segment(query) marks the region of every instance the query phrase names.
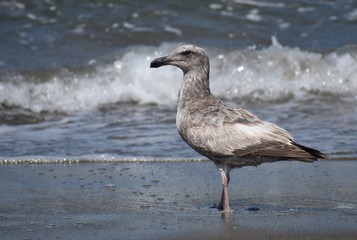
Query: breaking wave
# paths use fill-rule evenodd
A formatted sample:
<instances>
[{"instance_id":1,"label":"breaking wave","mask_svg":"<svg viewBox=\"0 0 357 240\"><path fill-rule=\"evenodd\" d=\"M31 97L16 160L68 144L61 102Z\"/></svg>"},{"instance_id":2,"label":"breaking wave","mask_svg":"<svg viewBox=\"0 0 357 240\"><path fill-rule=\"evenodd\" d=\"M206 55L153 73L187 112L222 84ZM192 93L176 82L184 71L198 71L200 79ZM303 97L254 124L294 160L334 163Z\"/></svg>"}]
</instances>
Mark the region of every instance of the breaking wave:
<instances>
[{"instance_id":1,"label":"breaking wave","mask_svg":"<svg viewBox=\"0 0 357 240\"><path fill-rule=\"evenodd\" d=\"M35 113L46 112L52 112L69 113L81 111L89 111L97 109L104 105L118 103L175 105L182 78L181 70L171 67L166 67L158 69L150 69L149 64L154 58L165 55L181 44L174 43L166 43L157 47L149 46L141 46L131 47L120 53L105 60L91 60L86 68L82 69L40 70L33 72L10 72L0 73L0 103L1 107L25 109ZM305 51L298 48L284 47L273 37L271 46L260 49L253 46L247 49L234 50L213 48L206 49L210 57L211 67L211 89L216 96L229 100L242 99L254 101L285 101L293 99L297 100L311 96L329 96L345 98L350 98L355 102L357 95L357 46L350 46L325 54Z\"/></svg>"}]
</instances>

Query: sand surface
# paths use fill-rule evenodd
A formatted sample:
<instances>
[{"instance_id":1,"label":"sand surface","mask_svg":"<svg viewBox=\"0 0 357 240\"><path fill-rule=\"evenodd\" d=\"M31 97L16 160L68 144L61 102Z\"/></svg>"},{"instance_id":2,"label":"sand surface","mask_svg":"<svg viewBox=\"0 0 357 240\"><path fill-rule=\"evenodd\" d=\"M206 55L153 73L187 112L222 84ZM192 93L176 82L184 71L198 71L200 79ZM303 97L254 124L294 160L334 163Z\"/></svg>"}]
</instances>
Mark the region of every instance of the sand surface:
<instances>
[{"instance_id":1,"label":"sand surface","mask_svg":"<svg viewBox=\"0 0 357 240\"><path fill-rule=\"evenodd\" d=\"M230 200L234 213L230 215L223 215L211 206L218 203L221 191L220 176L213 164L208 162L110 163L66 164L52 165L40 164L4 165L0 166L0 239L185 239L357 239L357 161L322 161L311 164L295 162L284 162L262 165L257 168L250 167L234 170L231 175Z\"/></svg>"}]
</instances>

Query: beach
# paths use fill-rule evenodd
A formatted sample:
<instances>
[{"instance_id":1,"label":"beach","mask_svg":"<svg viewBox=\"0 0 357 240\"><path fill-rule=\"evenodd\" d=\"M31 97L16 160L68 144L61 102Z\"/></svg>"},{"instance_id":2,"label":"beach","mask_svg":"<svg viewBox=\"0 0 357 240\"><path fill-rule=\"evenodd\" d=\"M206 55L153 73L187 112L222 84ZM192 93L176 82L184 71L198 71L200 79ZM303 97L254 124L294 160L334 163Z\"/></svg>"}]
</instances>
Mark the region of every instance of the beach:
<instances>
[{"instance_id":1,"label":"beach","mask_svg":"<svg viewBox=\"0 0 357 240\"><path fill-rule=\"evenodd\" d=\"M329 160L309 164L297 162L282 162L238 169L232 172L230 190L230 200L234 212L230 215L223 215L212 207L218 203L221 191L219 173L210 161L190 162L145 162L60 164L34 164L0 165L0 182L0 225L1 239L354 239L357 235L357 214L356 187L357 177L354 170L357 166L357 161L335 161Z\"/></svg>"}]
</instances>

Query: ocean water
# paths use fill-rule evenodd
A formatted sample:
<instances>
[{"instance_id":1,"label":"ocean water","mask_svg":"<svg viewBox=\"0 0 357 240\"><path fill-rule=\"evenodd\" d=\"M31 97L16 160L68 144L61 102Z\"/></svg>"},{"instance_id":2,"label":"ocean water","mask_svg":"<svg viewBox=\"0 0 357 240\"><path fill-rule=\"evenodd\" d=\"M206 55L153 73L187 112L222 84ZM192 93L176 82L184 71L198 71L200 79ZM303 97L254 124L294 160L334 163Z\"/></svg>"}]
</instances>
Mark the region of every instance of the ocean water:
<instances>
[{"instance_id":1,"label":"ocean water","mask_svg":"<svg viewBox=\"0 0 357 240\"><path fill-rule=\"evenodd\" d=\"M25 1L0 1L0 163L102 162L141 161L187 161L203 159L180 139L175 126L176 101L182 78L182 72L174 67L150 69L149 65L154 58L165 55L180 45L188 43L200 45L206 49L210 57L211 69L211 90L217 96L233 104L246 108L265 120L273 122L289 130L298 142L320 150L336 159L357 159L357 1L282 1L229 0L177 2L167 1L72 1L29 0Z\"/></svg>"}]
</instances>

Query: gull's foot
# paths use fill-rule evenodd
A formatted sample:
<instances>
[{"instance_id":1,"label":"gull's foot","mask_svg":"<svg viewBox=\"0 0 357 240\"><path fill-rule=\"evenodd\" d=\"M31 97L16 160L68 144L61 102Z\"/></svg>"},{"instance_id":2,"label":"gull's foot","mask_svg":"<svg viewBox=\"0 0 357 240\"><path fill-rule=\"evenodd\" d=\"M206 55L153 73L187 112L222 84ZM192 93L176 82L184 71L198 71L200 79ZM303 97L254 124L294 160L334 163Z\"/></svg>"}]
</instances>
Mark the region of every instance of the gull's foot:
<instances>
[{"instance_id":1,"label":"gull's foot","mask_svg":"<svg viewBox=\"0 0 357 240\"><path fill-rule=\"evenodd\" d=\"M215 204L211 207L209 208L216 208L219 212L224 213L231 213L234 211L229 207L226 209L224 209L223 204L218 204L220 205Z\"/></svg>"},{"instance_id":2,"label":"gull's foot","mask_svg":"<svg viewBox=\"0 0 357 240\"><path fill-rule=\"evenodd\" d=\"M226 213L233 213L233 210L230 208L226 208L228 209L219 209L221 213L225 214Z\"/></svg>"}]
</instances>

